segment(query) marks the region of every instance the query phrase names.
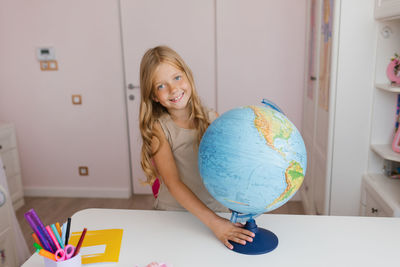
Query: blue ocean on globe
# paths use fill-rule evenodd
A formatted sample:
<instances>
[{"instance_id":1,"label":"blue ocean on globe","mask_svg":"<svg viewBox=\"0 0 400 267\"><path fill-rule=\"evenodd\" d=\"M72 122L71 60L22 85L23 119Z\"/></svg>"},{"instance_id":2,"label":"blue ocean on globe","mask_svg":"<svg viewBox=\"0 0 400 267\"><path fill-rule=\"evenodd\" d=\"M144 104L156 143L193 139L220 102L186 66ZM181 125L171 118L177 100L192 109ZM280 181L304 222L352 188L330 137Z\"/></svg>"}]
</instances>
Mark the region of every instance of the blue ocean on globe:
<instances>
[{"instance_id":1,"label":"blue ocean on globe","mask_svg":"<svg viewBox=\"0 0 400 267\"><path fill-rule=\"evenodd\" d=\"M289 121L287 117L277 110L267 106L244 106L227 111L219 117L209 126L202 139L199 148L199 170L205 186L212 196L226 207L234 211L245 214L261 214L275 209L281 206L289 200L301 186L306 172L307 158L305 146L301 135L293 123Z\"/></svg>"}]
</instances>

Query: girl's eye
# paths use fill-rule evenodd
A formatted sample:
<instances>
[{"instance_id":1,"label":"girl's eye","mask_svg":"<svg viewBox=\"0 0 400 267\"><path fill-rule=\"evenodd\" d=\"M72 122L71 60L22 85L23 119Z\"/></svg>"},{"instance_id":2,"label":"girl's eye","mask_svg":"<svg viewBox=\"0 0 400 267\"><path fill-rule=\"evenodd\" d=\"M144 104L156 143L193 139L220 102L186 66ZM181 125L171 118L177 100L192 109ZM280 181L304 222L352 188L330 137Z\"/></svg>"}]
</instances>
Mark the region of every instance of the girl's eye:
<instances>
[{"instance_id":1,"label":"girl's eye","mask_svg":"<svg viewBox=\"0 0 400 267\"><path fill-rule=\"evenodd\" d=\"M163 84L161 84L157 86L157 90L158 88L159 90L165 88L165 85Z\"/></svg>"},{"instance_id":2,"label":"girl's eye","mask_svg":"<svg viewBox=\"0 0 400 267\"><path fill-rule=\"evenodd\" d=\"M182 78L183 77L179 75L175 77L175 80L181 80Z\"/></svg>"}]
</instances>

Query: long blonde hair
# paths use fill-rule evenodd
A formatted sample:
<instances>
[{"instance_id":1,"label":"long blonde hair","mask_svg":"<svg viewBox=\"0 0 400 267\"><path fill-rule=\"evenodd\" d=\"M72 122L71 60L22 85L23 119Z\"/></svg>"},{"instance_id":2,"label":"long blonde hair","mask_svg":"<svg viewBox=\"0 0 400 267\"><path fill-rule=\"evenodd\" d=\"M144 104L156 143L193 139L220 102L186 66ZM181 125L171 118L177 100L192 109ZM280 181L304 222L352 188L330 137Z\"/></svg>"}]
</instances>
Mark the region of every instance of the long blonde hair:
<instances>
[{"instance_id":1,"label":"long blonde hair","mask_svg":"<svg viewBox=\"0 0 400 267\"><path fill-rule=\"evenodd\" d=\"M154 131L154 124L163 114L169 112L158 102L154 101L155 92L154 79L156 68L162 63L167 63L183 72L187 77L193 92L188 102L190 106L190 114L189 119L193 121L194 126L197 131L197 146L200 142L201 138L206 130L210 123L196 91L192 72L180 56L172 49L166 46L157 46L146 51L141 61L140 68L140 77L141 99L139 117L140 130L143 142L141 153L141 165L147 178L147 183L152 185L157 177L157 171L152 161L152 157L158 150L153 154L152 151L152 140L154 136L161 142L159 133Z\"/></svg>"}]
</instances>

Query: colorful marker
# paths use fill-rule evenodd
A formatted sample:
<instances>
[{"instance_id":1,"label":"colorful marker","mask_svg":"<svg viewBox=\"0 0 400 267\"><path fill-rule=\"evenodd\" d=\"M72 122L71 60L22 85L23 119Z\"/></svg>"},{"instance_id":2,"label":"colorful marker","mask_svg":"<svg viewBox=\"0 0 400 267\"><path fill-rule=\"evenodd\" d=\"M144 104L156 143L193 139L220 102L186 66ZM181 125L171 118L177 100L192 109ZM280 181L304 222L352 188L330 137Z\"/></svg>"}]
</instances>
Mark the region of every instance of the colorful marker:
<instances>
[{"instance_id":1,"label":"colorful marker","mask_svg":"<svg viewBox=\"0 0 400 267\"><path fill-rule=\"evenodd\" d=\"M59 222L56 222L55 226L57 230L60 237L62 236L61 228Z\"/></svg>"},{"instance_id":2,"label":"colorful marker","mask_svg":"<svg viewBox=\"0 0 400 267\"><path fill-rule=\"evenodd\" d=\"M66 244L66 241L65 243L66 237L66 225L65 222L62 226L62 233L61 237L63 244L67 245Z\"/></svg>"},{"instance_id":3,"label":"colorful marker","mask_svg":"<svg viewBox=\"0 0 400 267\"><path fill-rule=\"evenodd\" d=\"M39 244L35 243L33 244L36 249L36 253L37 251L39 255L46 257L52 260L56 261L56 258L54 254L42 248Z\"/></svg>"},{"instance_id":4,"label":"colorful marker","mask_svg":"<svg viewBox=\"0 0 400 267\"><path fill-rule=\"evenodd\" d=\"M35 233L32 233L32 236L35 242L43 248L43 245L40 241L38 237Z\"/></svg>"},{"instance_id":5,"label":"colorful marker","mask_svg":"<svg viewBox=\"0 0 400 267\"><path fill-rule=\"evenodd\" d=\"M47 249L51 249L50 245L45 241L47 241L43 235L39 231L39 227L32 218L30 212L28 212L24 214L26 220L31 227L34 232L40 241L41 244Z\"/></svg>"},{"instance_id":6,"label":"colorful marker","mask_svg":"<svg viewBox=\"0 0 400 267\"><path fill-rule=\"evenodd\" d=\"M61 249L61 248L51 228L49 227L51 226L46 226L46 229L51 238L55 244L57 248L56 251L59 249Z\"/></svg>"},{"instance_id":7,"label":"colorful marker","mask_svg":"<svg viewBox=\"0 0 400 267\"><path fill-rule=\"evenodd\" d=\"M55 255L48 251L43 249L39 250L38 254L42 256L46 257L54 261L56 261Z\"/></svg>"},{"instance_id":8,"label":"colorful marker","mask_svg":"<svg viewBox=\"0 0 400 267\"><path fill-rule=\"evenodd\" d=\"M49 234L46 230L43 224L38 216L34 210L34 209L29 210L31 211L27 211L30 213L31 217L39 229L43 232L44 236L44 237L48 242L51 248L52 249L48 251L54 252L57 250L55 245L52 240ZM43 242L42 243L43 245Z\"/></svg>"},{"instance_id":9,"label":"colorful marker","mask_svg":"<svg viewBox=\"0 0 400 267\"><path fill-rule=\"evenodd\" d=\"M33 245L35 247L37 251L38 251L44 248L37 243L35 241Z\"/></svg>"},{"instance_id":10,"label":"colorful marker","mask_svg":"<svg viewBox=\"0 0 400 267\"><path fill-rule=\"evenodd\" d=\"M68 218L67 223L66 236L65 241L65 245L67 245L69 241L70 230L71 224L71 218Z\"/></svg>"},{"instance_id":11,"label":"colorful marker","mask_svg":"<svg viewBox=\"0 0 400 267\"><path fill-rule=\"evenodd\" d=\"M62 242L61 238L57 229L54 223L53 225L52 223L51 228L58 242L62 249L64 249L64 244Z\"/></svg>"},{"instance_id":12,"label":"colorful marker","mask_svg":"<svg viewBox=\"0 0 400 267\"><path fill-rule=\"evenodd\" d=\"M85 235L87 231L87 228L84 228L79 240L74 253L72 257L76 256L79 252L83 242Z\"/></svg>"}]
</instances>

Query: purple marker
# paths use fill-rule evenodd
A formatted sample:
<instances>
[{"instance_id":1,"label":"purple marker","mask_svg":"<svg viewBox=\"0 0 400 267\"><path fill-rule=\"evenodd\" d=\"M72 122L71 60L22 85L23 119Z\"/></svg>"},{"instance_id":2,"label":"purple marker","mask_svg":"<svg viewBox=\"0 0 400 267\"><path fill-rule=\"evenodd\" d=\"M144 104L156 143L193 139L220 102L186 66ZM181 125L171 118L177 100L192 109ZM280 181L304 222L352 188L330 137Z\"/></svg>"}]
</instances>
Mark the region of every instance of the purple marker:
<instances>
[{"instance_id":1,"label":"purple marker","mask_svg":"<svg viewBox=\"0 0 400 267\"><path fill-rule=\"evenodd\" d=\"M43 245L48 247L49 247L49 250L47 251L52 252L52 248L49 243L46 239L44 239L46 244L47 245L44 245L42 242ZM44 234L40 228L38 227L37 229L39 233L43 236L44 236Z\"/></svg>"},{"instance_id":2,"label":"purple marker","mask_svg":"<svg viewBox=\"0 0 400 267\"><path fill-rule=\"evenodd\" d=\"M29 212L28 212L24 214L24 216L26 220L31 227L35 233L46 250L50 251L51 247L49 245L47 241L44 237L43 234L40 233L39 228L32 219Z\"/></svg>"},{"instance_id":3,"label":"purple marker","mask_svg":"<svg viewBox=\"0 0 400 267\"><path fill-rule=\"evenodd\" d=\"M34 210L34 209L29 210L29 211L31 215L33 220L38 227L44 234L45 239L47 240L50 245L52 249L50 251L54 253L58 250L57 249L51 238L49 234L46 230L43 224L38 216Z\"/></svg>"}]
</instances>

